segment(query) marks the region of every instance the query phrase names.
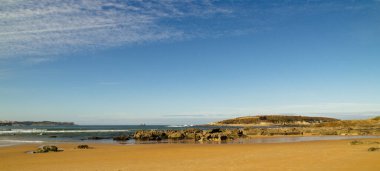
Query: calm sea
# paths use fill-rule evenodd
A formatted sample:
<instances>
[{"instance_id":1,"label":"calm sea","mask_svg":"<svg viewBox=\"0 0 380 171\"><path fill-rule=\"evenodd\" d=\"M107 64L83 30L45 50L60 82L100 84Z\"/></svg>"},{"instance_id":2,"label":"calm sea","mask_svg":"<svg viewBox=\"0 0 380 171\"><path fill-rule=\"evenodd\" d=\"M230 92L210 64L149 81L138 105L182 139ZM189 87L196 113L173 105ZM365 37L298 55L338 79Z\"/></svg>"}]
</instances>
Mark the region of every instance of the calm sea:
<instances>
[{"instance_id":1,"label":"calm sea","mask_svg":"<svg viewBox=\"0 0 380 171\"><path fill-rule=\"evenodd\" d=\"M133 135L136 130L178 130L191 128L204 129L211 129L216 127L207 126L179 125L75 125L71 126L0 126L0 146L5 146L17 144L32 143L55 142L92 142L115 143L112 139L112 137L126 135L124 136ZM137 142L133 140L125 142L133 144ZM94 137L98 137L98 139L94 141Z\"/></svg>"},{"instance_id":2,"label":"calm sea","mask_svg":"<svg viewBox=\"0 0 380 171\"><path fill-rule=\"evenodd\" d=\"M14 126L0 126L0 147L20 144L35 143L58 143L67 142L90 143L121 143L119 142L113 141L112 137L124 135L126 136L133 135L136 130L177 130L195 128L204 130L205 129L219 128L221 127L209 126L177 125L75 125L73 126L24 126L20 127ZM354 139L359 138L380 138L380 136L315 136L311 137L273 137L246 139L242 139L226 142L224 143L270 143L293 142L307 141L324 140ZM174 141L164 140L159 142L155 141L150 142L144 141L140 142L132 139L122 143L126 144L151 143L196 143L193 141ZM94 140L95 136L99 139Z\"/></svg>"}]
</instances>

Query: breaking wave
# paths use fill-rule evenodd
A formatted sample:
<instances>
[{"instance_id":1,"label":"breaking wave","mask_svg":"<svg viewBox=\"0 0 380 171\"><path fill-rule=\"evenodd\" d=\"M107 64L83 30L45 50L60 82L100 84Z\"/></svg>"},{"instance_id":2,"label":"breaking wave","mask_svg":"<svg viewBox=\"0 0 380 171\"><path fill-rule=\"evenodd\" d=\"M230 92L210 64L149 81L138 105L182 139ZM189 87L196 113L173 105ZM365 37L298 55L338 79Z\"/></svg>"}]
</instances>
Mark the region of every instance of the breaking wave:
<instances>
[{"instance_id":1,"label":"breaking wave","mask_svg":"<svg viewBox=\"0 0 380 171\"><path fill-rule=\"evenodd\" d=\"M166 126L169 127L191 127L195 125L168 125L170 126Z\"/></svg>"},{"instance_id":2,"label":"breaking wave","mask_svg":"<svg viewBox=\"0 0 380 171\"><path fill-rule=\"evenodd\" d=\"M37 133L89 133L106 132L127 132L130 130L56 130L38 129L11 129L9 130L0 130L0 134L20 134Z\"/></svg>"}]
</instances>

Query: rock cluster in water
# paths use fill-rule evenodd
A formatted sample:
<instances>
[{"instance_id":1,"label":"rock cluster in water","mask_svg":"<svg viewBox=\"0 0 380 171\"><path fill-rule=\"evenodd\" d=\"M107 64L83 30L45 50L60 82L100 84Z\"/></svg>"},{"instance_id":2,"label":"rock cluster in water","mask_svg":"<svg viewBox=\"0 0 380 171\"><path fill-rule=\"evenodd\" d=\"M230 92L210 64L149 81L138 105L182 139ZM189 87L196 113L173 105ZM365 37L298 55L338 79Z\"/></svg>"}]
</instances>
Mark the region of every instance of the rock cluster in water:
<instances>
[{"instance_id":1,"label":"rock cluster in water","mask_svg":"<svg viewBox=\"0 0 380 171\"><path fill-rule=\"evenodd\" d=\"M247 127L238 129L234 128L203 130L197 129L175 130L140 130L135 132L133 136L134 139L144 141L156 141L169 139L172 140L184 140L207 141L220 141L231 140L239 138L249 137L272 136L295 136L312 135L316 136L329 135L380 135L380 129L371 127L372 128L354 127L328 127L324 128L318 127L292 127L270 128L261 128Z\"/></svg>"},{"instance_id":2,"label":"rock cluster in water","mask_svg":"<svg viewBox=\"0 0 380 171\"><path fill-rule=\"evenodd\" d=\"M133 134L133 139L146 141L171 139L172 140L183 140L188 139L186 140L205 141L224 141L226 140L238 138L244 136L243 131L239 129L221 129L217 128L219 129L205 130L196 129L176 130L142 130L136 131L134 135Z\"/></svg>"}]
</instances>

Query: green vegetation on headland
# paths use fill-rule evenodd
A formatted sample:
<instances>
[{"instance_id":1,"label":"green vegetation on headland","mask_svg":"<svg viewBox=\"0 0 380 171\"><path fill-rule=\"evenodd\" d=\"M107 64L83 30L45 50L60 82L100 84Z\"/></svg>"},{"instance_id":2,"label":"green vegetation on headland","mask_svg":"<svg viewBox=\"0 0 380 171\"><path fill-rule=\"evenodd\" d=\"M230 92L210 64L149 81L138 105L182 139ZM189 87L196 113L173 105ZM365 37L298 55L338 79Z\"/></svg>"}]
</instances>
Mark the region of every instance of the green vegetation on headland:
<instances>
[{"instance_id":1,"label":"green vegetation on headland","mask_svg":"<svg viewBox=\"0 0 380 171\"><path fill-rule=\"evenodd\" d=\"M64 126L75 125L74 122L61 122L43 121L0 121L0 126Z\"/></svg>"},{"instance_id":2,"label":"green vegetation on headland","mask_svg":"<svg viewBox=\"0 0 380 171\"><path fill-rule=\"evenodd\" d=\"M228 126L229 125L233 126L233 125L237 126L242 125L240 126L249 125L301 125L314 124L328 122L338 121L340 120L334 118L320 117L298 116L276 115L260 115L256 116L250 116L240 117L232 119L229 119L213 123L210 123L210 125L224 125Z\"/></svg>"},{"instance_id":3,"label":"green vegetation on headland","mask_svg":"<svg viewBox=\"0 0 380 171\"><path fill-rule=\"evenodd\" d=\"M370 119L362 120L341 120L337 121L320 123L315 125L315 127L368 127L379 126L380 122L380 116Z\"/></svg>"},{"instance_id":4,"label":"green vegetation on headland","mask_svg":"<svg viewBox=\"0 0 380 171\"><path fill-rule=\"evenodd\" d=\"M371 119L374 120L379 121L380 120L380 116L378 116Z\"/></svg>"}]
</instances>

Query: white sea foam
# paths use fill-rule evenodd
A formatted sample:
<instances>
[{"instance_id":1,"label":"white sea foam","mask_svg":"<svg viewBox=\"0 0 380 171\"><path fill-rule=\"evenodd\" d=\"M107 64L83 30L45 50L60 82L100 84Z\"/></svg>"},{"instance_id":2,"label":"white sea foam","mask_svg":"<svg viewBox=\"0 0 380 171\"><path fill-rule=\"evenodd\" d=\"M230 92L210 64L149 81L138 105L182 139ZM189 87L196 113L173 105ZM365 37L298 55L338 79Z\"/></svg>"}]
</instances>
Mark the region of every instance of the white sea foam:
<instances>
[{"instance_id":1,"label":"white sea foam","mask_svg":"<svg viewBox=\"0 0 380 171\"><path fill-rule=\"evenodd\" d=\"M88 133L95 132L93 133L100 132L127 132L130 130L50 130L45 133Z\"/></svg>"},{"instance_id":2,"label":"white sea foam","mask_svg":"<svg viewBox=\"0 0 380 171\"><path fill-rule=\"evenodd\" d=\"M4 142L15 143L42 143L45 141L41 141L35 140L34 141L28 140L0 140L0 142Z\"/></svg>"},{"instance_id":3,"label":"white sea foam","mask_svg":"<svg viewBox=\"0 0 380 171\"><path fill-rule=\"evenodd\" d=\"M194 125L168 125L170 126L166 126L169 127L192 127Z\"/></svg>"},{"instance_id":4,"label":"white sea foam","mask_svg":"<svg viewBox=\"0 0 380 171\"><path fill-rule=\"evenodd\" d=\"M31 140L11 140L5 139L7 140L0 140L0 147L4 147L9 146L21 144L33 144L42 143L45 141Z\"/></svg>"},{"instance_id":5,"label":"white sea foam","mask_svg":"<svg viewBox=\"0 0 380 171\"><path fill-rule=\"evenodd\" d=\"M48 131L45 129L12 129L10 130L2 130L1 129L0 134L5 134L20 133L42 133Z\"/></svg>"},{"instance_id":6,"label":"white sea foam","mask_svg":"<svg viewBox=\"0 0 380 171\"><path fill-rule=\"evenodd\" d=\"M12 129L10 130L2 130L0 131L0 135L3 134L20 134L37 133L89 133L106 132L127 132L130 130L55 130L37 129Z\"/></svg>"}]
</instances>

